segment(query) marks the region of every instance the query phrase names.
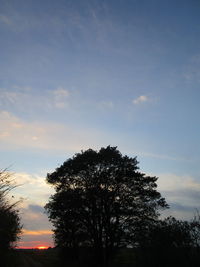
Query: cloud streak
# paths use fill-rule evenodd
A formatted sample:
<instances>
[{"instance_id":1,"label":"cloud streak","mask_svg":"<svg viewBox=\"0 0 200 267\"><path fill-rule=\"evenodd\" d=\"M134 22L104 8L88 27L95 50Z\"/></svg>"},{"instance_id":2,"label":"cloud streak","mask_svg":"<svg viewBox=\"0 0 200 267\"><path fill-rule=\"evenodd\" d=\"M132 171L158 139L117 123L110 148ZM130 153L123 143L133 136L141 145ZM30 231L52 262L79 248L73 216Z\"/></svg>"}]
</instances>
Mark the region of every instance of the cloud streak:
<instances>
[{"instance_id":1,"label":"cloud streak","mask_svg":"<svg viewBox=\"0 0 200 267\"><path fill-rule=\"evenodd\" d=\"M48 150L75 151L80 151L80 149L84 149L94 145L96 145L98 139L100 140L103 135L99 132L93 129L84 130L74 126L69 126L62 124L51 122L53 123L41 122L28 122L21 119L6 111L0 111L0 143L8 148L27 148Z\"/></svg>"},{"instance_id":2,"label":"cloud streak","mask_svg":"<svg viewBox=\"0 0 200 267\"><path fill-rule=\"evenodd\" d=\"M142 95L138 97L134 99L133 99L132 103L133 101L133 104L137 105L140 104L150 101L149 97L145 95Z\"/></svg>"},{"instance_id":3,"label":"cloud streak","mask_svg":"<svg viewBox=\"0 0 200 267\"><path fill-rule=\"evenodd\" d=\"M53 245L52 234L53 234L52 230L52 226L48 219L47 215L40 211L40 209L44 211L43 207L35 204L31 204L27 205L29 203L35 203L33 199L35 198L31 199L30 199L23 204L27 207L21 208L19 208L20 213L21 217L21 221L23 225L23 229L20 240L18 246L22 247L35 247L35 241L38 245L42 246L45 242L45 246L51 246ZM31 185L27 191L31 196L32 194L32 187ZM35 210L33 210L31 206L34 206L32 205L39 207ZM41 202L47 202L48 198L47 197Z\"/></svg>"},{"instance_id":4,"label":"cloud streak","mask_svg":"<svg viewBox=\"0 0 200 267\"><path fill-rule=\"evenodd\" d=\"M0 14L0 21L8 25L11 25L12 23L11 19L7 16L2 14Z\"/></svg>"},{"instance_id":5,"label":"cloud streak","mask_svg":"<svg viewBox=\"0 0 200 267\"><path fill-rule=\"evenodd\" d=\"M157 158L165 160L189 162L190 160L186 159L183 157L177 157L138 150L140 140L136 139L135 143L130 146L129 142L124 141L123 135L113 136L112 132L101 131L90 127L84 128L78 125L70 124L63 124L54 122L38 121L34 121L32 122L23 120L9 112L5 111L0 111L0 145L7 150L25 149L56 152L76 152L90 148L97 149L108 144L113 145L118 145L120 149L132 155L136 154L143 157ZM106 106L104 109L111 108Z\"/></svg>"},{"instance_id":6,"label":"cloud streak","mask_svg":"<svg viewBox=\"0 0 200 267\"><path fill-rule=\"evenodd\" d=\"M191 176L181 176L173 174L166 173L164 174L159 174L158 176L159 178L157 182L158 186L158 189L166 199L170 206L169 210L165 212L165 214L170 215L172 215L181 219L190 219L193 217L195 209L200 209L199 199L200 195L200 183L198 180Z\"/></svg>"},{"instance_id":7,"label":"cloud streak","mask_svg":"<svg viewBox=\"0 0 200 267\"><path fill-rule=\"evenodd\" d=\"M63 109L68 107L70 98L72 96L71 92L63 87L59 87L53 90L44 90L42 94L38 95L39 94L35 94L33 89L29 87L23 87L21 88L15 85L12 89L0 88L0 107L5 108L10 108L11 106L20 110L33 110L38 109L42 110L59 109Z\"/></svg>"},{"instance_id":8,"label":"cloud streak","mask_svg":"<svg viewBox=\"0 0 200 267\"><path fill-rule=\"evenodd\" d=\"M0 88L0 108L3 110L22 112L30 115L34 115L38 113L42 113L49 114L49 112L61 114L60 112L63 112L63 110L67 110L72 114L79 114L88 110L93 110L93 112L99 112L99 110L110 110L114 109L115 105L113 99L108 99L104 98L103 100L93 99L85 95L82 90L74 89L68 89L64 87L60 86L55 89L51 90L42 90L42 94L38 94L34 88L28 87L22 87L14 86L11 88Z\"/></svg>"},{"instance_id":9,"label":"cloud streak","mask_svg":"<svg viewBox=\"0 0 200 267\"><path fill-rule=\"evenodd\" d=\"M35 231L31 230L23 229L22 235L25 236L40 236L47 235L51 235L54 233L50 230L39 230Z\"/></svg>"},{"instance_id":10,"label":"cloud streak","mask_svg":"<svg viewBox=\"0 0 200 267\"><path fill-rule=\"evenodd\" d=\"M64 89L63 87L60 87L55 90L53 91L52 92L54 96L54 100L55 106L57 108L61 108L61 109L65 108L68 104L68 99L70 95L70 94L69 90Z\"/></svg>"}]
</instances>

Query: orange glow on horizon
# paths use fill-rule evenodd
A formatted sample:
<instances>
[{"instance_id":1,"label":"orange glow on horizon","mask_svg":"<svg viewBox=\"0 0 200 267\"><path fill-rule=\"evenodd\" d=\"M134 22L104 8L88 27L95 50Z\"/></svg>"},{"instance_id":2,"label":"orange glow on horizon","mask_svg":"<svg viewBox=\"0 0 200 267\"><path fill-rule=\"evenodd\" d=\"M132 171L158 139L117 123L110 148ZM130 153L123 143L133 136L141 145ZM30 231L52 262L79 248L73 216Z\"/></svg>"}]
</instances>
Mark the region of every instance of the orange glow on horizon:
<instances>
[{"instance_id":1,"label":"orange glow on horizon","mask_svg":"<svg viewBox=\"0 0 200 267\"><path fill-rule=\"evenodd\" d=\"M22 249L29 250L33 250L42 249L40 250L44 249L48 249L50 247L51 249L51 246L41 246L37 247L25 246L19 246L15 248L18 249Z\"/></svg>"},{"instance_id":2,"label":"orange glow on horizon","mask_svg":"<svg viewBox=\"0 0 200 267\"><path fill-rule=\"evenodd\" d=\"M42 247L41 249L48 249L50 247L54 247L53 241L52 243L51 240L45 240L47 241L42 240L43 238L42 236L37 239L39 240L31 240L31 236L29 236L30 240L22 240L18 242L16 248L19 249L40 249L40 247Z\"/></svg>"},{"instance_id":3,"label":"orange glow on horizon","mask_svg":"<svg viewBox=\"0 0 200 267\"><path fill-rule=\"evenodd\" d=\"M48 249L48 247L46 246L38 246L37 249Z\"/></svg>"}]
</instances>

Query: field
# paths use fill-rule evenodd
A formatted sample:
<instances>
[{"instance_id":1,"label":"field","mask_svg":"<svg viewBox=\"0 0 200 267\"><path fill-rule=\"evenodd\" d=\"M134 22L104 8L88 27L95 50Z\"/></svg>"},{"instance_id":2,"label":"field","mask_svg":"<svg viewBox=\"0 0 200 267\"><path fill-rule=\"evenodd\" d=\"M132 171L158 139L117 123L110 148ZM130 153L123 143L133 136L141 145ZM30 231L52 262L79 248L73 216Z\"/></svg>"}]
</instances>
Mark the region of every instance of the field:
<instances>
[{"instance_id":1,"label":"field","mask_svg":"<svg viewBox=\"0 0 200 267\"><path fill-rule=\"evenodd\" d=\"M196 266L194 267L200 266L200 256L199 250L194 249L190 251L187 249L179 249L164 251L160 251L127 249L121 249L114 259L106 266L113 267L142 267L146 266L153 267L173 267L182 266L180 267ZM61 254L55 249L40 250L36 249L28 249L26 250L14 250L0 255L1 261L0 266L5 267L58 267L62 266L71 267L95 267L99 266L96 261L92 263L90 258L91 254L84 250L80 252L74 260L70 260L70 254L64 253L64 257L61 262L60 256Z\"/></svg>"},{"instance_id":2,"label":"field","mask_svg":"<svg viewBox=\"0 0 200 267\"><path fill-rule=\"evenodd\" d=\"M59 263L58 262L58 258L57 253L54 249L44 250L32 249L30 249L25 250L15 250L3 255L3 262L2 266L5 267L58 267Z\"/></svg>"},{"instance_id":3,"label":"field","mask_svg":"<svg viewBox=\"0 0 200 267\"><path fill-rule=\"evenodd\" d=\"M84 260L80 259L85 256L80 257L78 262L70 262L66 259L65 263L61 263L58 251L55 249L40 250L38 249L25 249L21 250L14 250L7 253L1 256L3 260L1 265L0 266L7 267L54 267L65 266L72 267L83 266L85 267ZM115 259L112 266L119 267L126 267L133 266L133 253L129 253L132 251L126 250L122 250Z\"/></svg>"}]
</instances>

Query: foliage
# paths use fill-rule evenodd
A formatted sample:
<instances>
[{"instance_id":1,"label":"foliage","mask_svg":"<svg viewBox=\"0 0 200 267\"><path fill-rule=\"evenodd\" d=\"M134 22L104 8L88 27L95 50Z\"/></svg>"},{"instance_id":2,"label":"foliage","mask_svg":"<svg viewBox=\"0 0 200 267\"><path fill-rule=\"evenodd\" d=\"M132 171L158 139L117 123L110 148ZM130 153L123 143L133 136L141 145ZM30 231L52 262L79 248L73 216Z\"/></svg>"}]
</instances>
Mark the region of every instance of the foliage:
<instances>
[{"instance_id":1,"label":"foliage","mask_svg":"<svg viewBox=\"0 0 200 267\"><path fill-rule=\"evenodd\" d=\"M0 170L0 250L7 249L11 247L13 243L13 242L17 241L19 235L21 231L21 227L20 220L16 206L18 202L12 203L11 202L8 198L8 193L16 187L10 173L6 170L2 170L1 172Z\"/></svg>"},{"instance_id":2,"label":"foliage","mask_svg":"<svg viewBox=\"0 0 200 267\"><path fill-rule=\"evenodd\" d=\"M96 257L106 260L111 253L117 248L124 247L128 245L139 245L141 233L140 231L148 228L148 226L157 220L159 215L159 209L168 207L165 201L156 189L156 177L147 176L139 171L137 159L124 156L114 147L108 147L99 149L99 152L90 149L77 154L72 158L66 161L52 173L47 175L47 182L55 186L56 192L50 199L46 207L49 217L55 228L55 241L58 246L67 248L90 247L94 249Z\"/></svg>"},{"instance_id":3,"label":"foliage","mask_svg":"<svg viewBox=\"0 0 200 267\"><path fill-rule=\"evenodd\" d=\"M193 218L190 223L190 233L193 245L193 247L198 248L199 250L200 246L200 214L198 210L196 210L196 211Z\"/></svg>"},{"instance_id":4,"label":"foliage","mask_svg":"<svg viewBox=\"0 0 200 267\"><path fill-rule=\"evenodd\" d=\"M148 243L148 247L161 249L161 248L165 249L170 248L187 248L193 246L193 239L191 235L192 226L190 222L178 220L173 217L169 216L171 217L168 217L163 220L158 221L150 230L148 238L146 239Z\"/></svg>"},{"instance_id":5,"label":"foliage","mask_svg":"<svg viewBox=\"0 0 200 267\"><path fill-rule=\"evenodd\" d=\"M161 248L165 249L170 248L200 248L200 217L198 211L196 213L191 221L178 220L171 216L166 218L162 220L158 220L149 230L149 234L146 238L146 243L147 247L156 248Z\"/></svg>"},{"instance_id":6,"label":"foliage","mask_svg":"<svg viewBox=\"0 0 200 267\"><path fill-rule=\"evenodd\" d=\"M138 266L176 266L199 266L200 259L199 254L200 224L199 217L196 215L192 221L188 221L178 220L171 216L162 220L158 220L155 224L150 227L145 239L143 246L140 250L136 251L137 259Z\"/></svg>"}]
</instances>

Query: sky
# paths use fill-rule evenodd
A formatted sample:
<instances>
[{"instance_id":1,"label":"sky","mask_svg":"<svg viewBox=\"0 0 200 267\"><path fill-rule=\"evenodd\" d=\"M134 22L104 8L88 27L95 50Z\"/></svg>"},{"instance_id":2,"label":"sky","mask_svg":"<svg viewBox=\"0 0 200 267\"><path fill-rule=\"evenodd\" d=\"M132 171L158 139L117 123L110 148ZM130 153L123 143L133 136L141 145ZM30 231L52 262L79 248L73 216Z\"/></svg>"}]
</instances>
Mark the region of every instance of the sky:
<instances>
[{"instance_id":1,"label":"sky","mask_svg":"<svg viewBox=\"0 0 200 267\"><path fill-rule=\"evenodd\" d=\"M166 1L154 0L33 0L0 0L0 150L0 169L9 168L19 186L13 193L16 199L22 198L20 213L24 230L18 246L23 247L53 246L52 227L43 209L54 189L45 182L46 174L51 172L76 153L89 148L97 150L108 145L117 146L121 153L138 159L140 170L146 174L158 177L158 189L171 207L163 216L172 215L179 219L192 219L196 209L200 209L200 115L200 15L200 2L196 0L170 0Z\"/></svg>"}]
</instances>

